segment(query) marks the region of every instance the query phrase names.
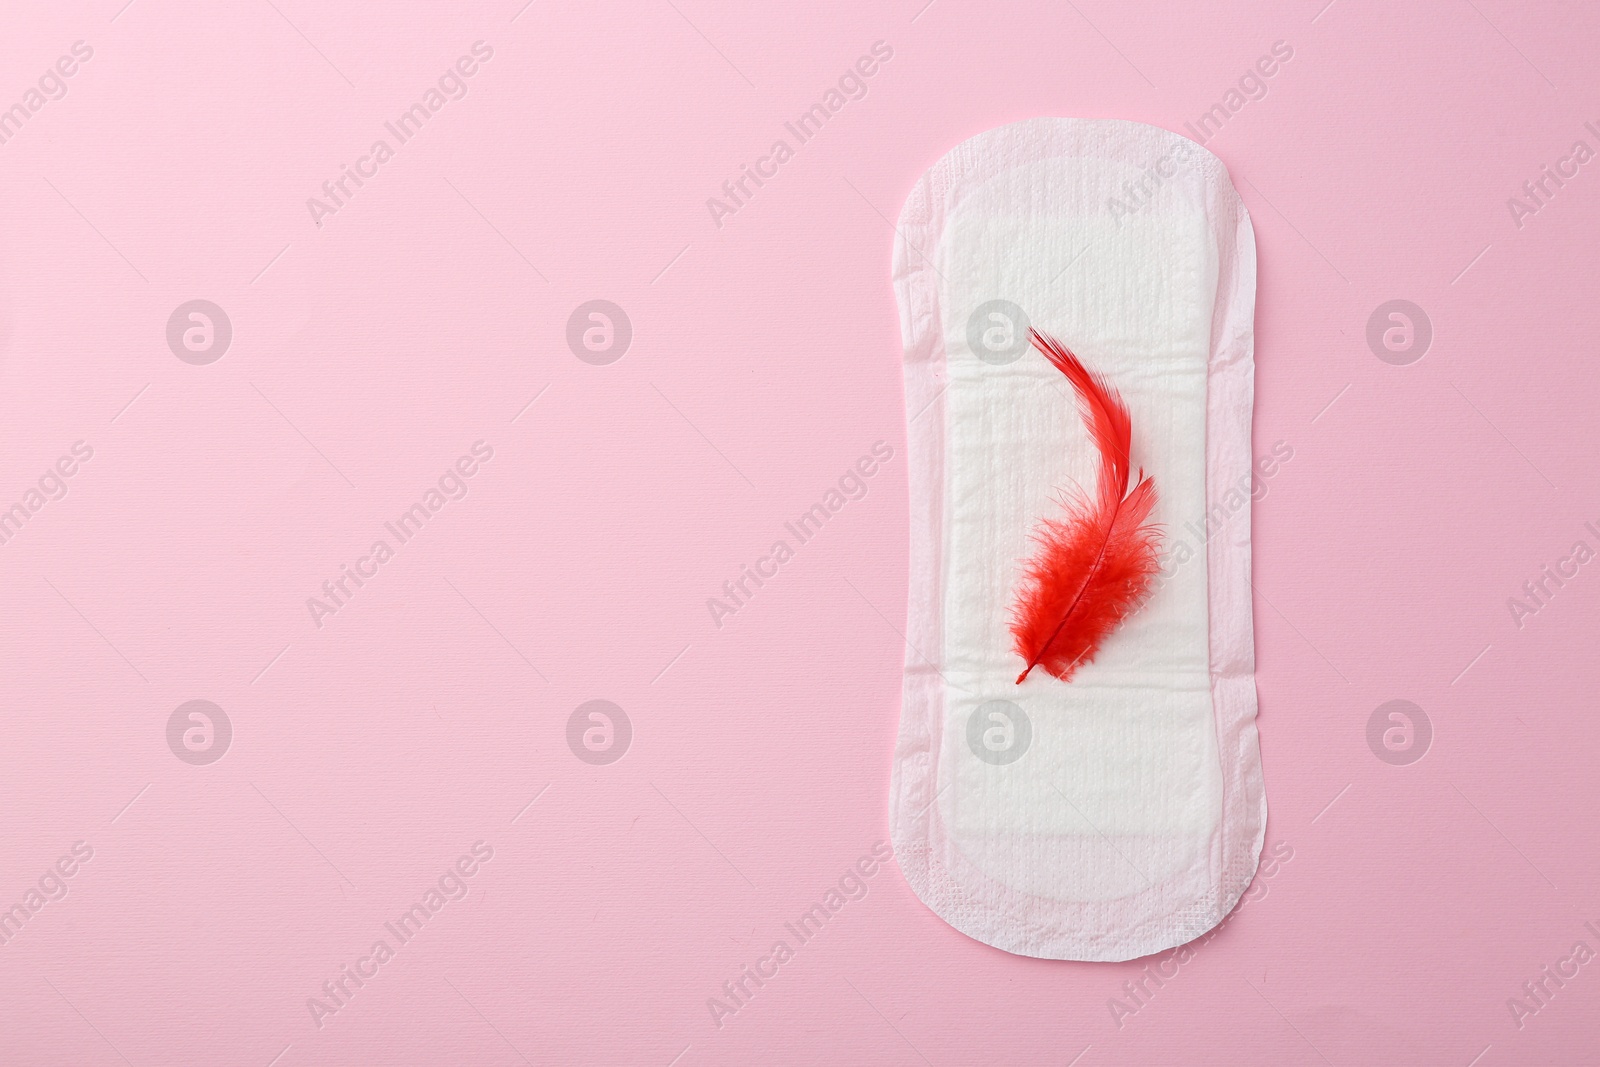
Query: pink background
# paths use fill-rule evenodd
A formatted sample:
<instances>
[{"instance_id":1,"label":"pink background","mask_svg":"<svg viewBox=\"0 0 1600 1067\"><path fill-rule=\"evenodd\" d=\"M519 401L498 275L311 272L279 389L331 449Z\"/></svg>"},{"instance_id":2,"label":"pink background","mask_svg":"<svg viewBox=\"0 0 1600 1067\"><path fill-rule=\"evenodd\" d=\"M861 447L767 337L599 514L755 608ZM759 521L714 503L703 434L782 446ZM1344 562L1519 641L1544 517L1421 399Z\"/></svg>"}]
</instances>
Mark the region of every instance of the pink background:
<instances>
[{"instance_id":1,"label":"pink background","mask_svg":"<svg viewBox=\"0 0 1600 1067\"><path fill-rule=\"evenodd\" d=\"M979 4L714 5L701 0L366 5L284 0L9 5L0 36L0 108L18 101L80 39L94 54L0 149L0 507L11 507L79 440L94 453L0 550L0 595L6 607L0 909L45 883L66 886L0 945L0 1062L23 1064L1081 1064L1548 1064L1594 1056L1600 965L1583 966L1537 1013L1515 1020L1506 1002L1600 925L1595 719L1600 568L1586 566L1519 628L1506 602L1599 524L1593 247L1600 234L1600 162L1586 165L1519 227L1506 203L1600 121L1600 14L1544 3ZM1146 964L1072 964L1011 957L956 934L915 901L891 863L720 1029L706 1006L886 833L886 791L904 645L906 510L898 325L888 273L894 216L917 174L964 137L1030 115L1119 116L1183 131L1281 39L1294 56L1211 140L1252 212L1259 244L1256 451L1295 450L1254 511L1260 725L1277 864L1228 925L1128 1015L1110 1009ZM897 451L870 487L719 629L705 603L879 439ZM893 60L720 229L705 205L879 39ZM320 629L305 605L481 439L494 459ZM479 39L494 57L320 229L305 205ZM306 1005L479 840L494 858L319 1029ZM224 357L203 367L176 359L164 332L175 307L197 298L220 305L235 331ZM1422 306L1435 336L1420 362L1380 362L1364 339L1372 310L1394 298ZM567 317L593 298L621 305L634 331L623 359L596 367L567 348ZM1393 766L1368 748L1367 719L1392 698L1417 702L1434 728L1424 759ZM583 763L566 743L572 710L597 697L624 708L634 737L617 763ZM194 698L219 704L234 730L223 759L193 766L167 747L168 717ZM94 854L60 884L46 873L81 840Z\"/></svg>"}]
</instances>

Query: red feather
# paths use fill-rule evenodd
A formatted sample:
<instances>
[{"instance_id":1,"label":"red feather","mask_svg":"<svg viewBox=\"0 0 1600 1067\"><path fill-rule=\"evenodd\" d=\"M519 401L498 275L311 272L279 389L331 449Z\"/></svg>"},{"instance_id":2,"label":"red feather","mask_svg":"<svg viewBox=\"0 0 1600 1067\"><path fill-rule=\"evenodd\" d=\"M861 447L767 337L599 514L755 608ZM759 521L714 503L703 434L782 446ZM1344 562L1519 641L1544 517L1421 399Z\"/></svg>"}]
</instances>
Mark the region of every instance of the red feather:
<instances>
[{"instance_id":1,"label":"red feather","mask_svg":"<svg viewBox=\"0 0 1600 1067\"><path fill-rule=\"evenodd\" d=\"M1016 682L1020 684L1037 665L1063 681L1069 680L1080 664L1091 661L1108 635L1149 597L1158 565L1159 528L1147 522L1156 498L1153 481L1142 473L1130 492L1131 417L1119 394L1099 375L1088 371L1073 353L1047 335L1030 330L1031 343L1071 382L1101 459L1097 496L1092 501L1078 494L1064 502L1065 517L1044 520L1034 535L1040 548L1027 565L1013 608L1012 634L1016 651L1026 662Z\"/></svg>"}]
</instances>

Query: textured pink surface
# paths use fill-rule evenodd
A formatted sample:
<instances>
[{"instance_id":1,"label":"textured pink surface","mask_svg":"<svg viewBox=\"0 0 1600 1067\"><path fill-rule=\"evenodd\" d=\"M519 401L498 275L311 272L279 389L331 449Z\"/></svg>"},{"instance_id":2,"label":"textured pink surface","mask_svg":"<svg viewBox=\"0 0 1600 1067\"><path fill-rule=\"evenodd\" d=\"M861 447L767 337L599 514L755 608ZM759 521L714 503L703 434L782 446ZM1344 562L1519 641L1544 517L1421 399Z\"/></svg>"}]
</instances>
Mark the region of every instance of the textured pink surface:
<instances>
[{"instance_id":1,"label":"textured pink surface","mask_svg":"<svg viewBox=\"0 0 1600 1067\"><path fill-rule=\"evenodd\" d=\"M6 631L0 830L0 946L0 1062L98 1064L932 1063L1573 1063L1593 1054L1600 997L1600 885L1596 633L1600 499L1595 442L1594 282L1599 14L1545 4L1179 4L714 6L706 3L373 5L99 0L8 7L0 37L0 107L19 102L0 148L0 506L22 505L0 548ZM879 441L903 445L898 333L888 269L894 215L917 173L966 136L1032 114L1116 116L1186 131L1278 42L1294 53L1210 139L1253 213L1260 254L1256 451L1294 450L1255 508L1258 672L1273 863L1231 922L1178 964L1064 964L1011 957L953 933L877 861L899 692L906 533L903 467L894 459L718 628L706 606ZM568 348L568 317L597 298L624 308L633 338L621 360L596 366ZM221 360L190 364L168 348L167 319L192 299L220 305L234 332ZM1368 317L1395 298L1426 310L1432 346L1406 366L1380 360L1367 343ZM893 51L819 132L778 159L771 146L879 40ZM197 765L167 723L190 700L214 701L232 725L224 757ZM480 41L494 50L416 135L402 145L386 129ZM1432 725L1426 758L1390 753L1368 720L1388 700L1415 701ZM783 938L793 951L744 1007L715 1025L706 1002ZM319 628L306 602L383 539L394 552ZM305 202L387 136L394 152L317 227ZM306 1003L382 939L393 953L319 1028ZM621 706L633 731L621 760L589 763L607 731L573 711L594 698ZM706 200L764 157L769 178L717 226ZM851 899L804 945L784 928L841 882ZM441 508L403 545L385 528L442 481ZM440 908L405 944L385 928L433 888ZM494 454L468 478L446 475L481 440Z\"/></svg>"}]
</instances>

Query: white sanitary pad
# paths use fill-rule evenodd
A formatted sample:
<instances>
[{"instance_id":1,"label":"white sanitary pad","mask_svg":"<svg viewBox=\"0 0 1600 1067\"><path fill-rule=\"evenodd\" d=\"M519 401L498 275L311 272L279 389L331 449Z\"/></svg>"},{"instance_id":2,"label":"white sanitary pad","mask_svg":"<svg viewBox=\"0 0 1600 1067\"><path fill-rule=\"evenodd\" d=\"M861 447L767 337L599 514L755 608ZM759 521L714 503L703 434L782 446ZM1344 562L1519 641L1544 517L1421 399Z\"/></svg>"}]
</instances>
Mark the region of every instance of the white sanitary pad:
<instances>
[{"instance_id":1,"label":"white sanitary pad","mask_svg":"<svg viewBox=\"0 0 1600 1067\"><path fill-rule=\"evenodd\" d=\"M1190 141L1155 127L1113 120L1036 119L992 130L956 147L924 175L902 208L893 265L904 339L911 506L911 570L903 705L891 787L891 824L898 860L916 894L958 931L1010 952L1046 958L1119 961L1161 951L1206 933L1231 910L1255 873L1267 820L1256 730L1249 545L1250 446L1255 255L1251 223L1220 161ZM1037 522L1059 515L1061 490L1075 484L1093 493L1098 461L1069 382L1026 343L1028 324L1057 338L1121 392L1133 417L1133 465L1153 475L1159 498L1152 520L1164 526L1162 575L1152 596L1067 683L1037 669L1022 685L1008 627L1010 607Z\"/></svg>"}]
</instances>

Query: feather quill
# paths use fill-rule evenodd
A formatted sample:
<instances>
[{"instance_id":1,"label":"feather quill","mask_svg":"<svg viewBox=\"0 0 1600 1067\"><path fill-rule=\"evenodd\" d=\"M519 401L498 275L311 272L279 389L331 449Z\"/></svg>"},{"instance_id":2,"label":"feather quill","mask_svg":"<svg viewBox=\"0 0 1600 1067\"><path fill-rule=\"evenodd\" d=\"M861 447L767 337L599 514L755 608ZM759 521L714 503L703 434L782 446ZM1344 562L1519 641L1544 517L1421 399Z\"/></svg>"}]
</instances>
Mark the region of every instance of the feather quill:
<instances>
[{"instance_id":1,"label":"feather quill","mask_svg":"<svg viewBox=\"0 0 1600 1067\"><path fill-rule=\"evenodd\" d=\"M1064 517L1044 520L1034 534L1039 547L1027 564L1013 605L1011 629L1015 650L1027 664L1016 680L1019 685L1036 666L1066 682L1082 664L1092 660L1106 638L1149 597L1158 568L1159 528L1147 522L1157 497L1152 479L1141 470L1130 492L1131 415L1117 391L1100 375L1089 371L1072 352L1049 336L1030 330L1030 341L1069 380L1079 398L1080 410L1101 457L1097 491L1092 499L1076 492L1063 501Z\"/></svg>"}]
</instances>

